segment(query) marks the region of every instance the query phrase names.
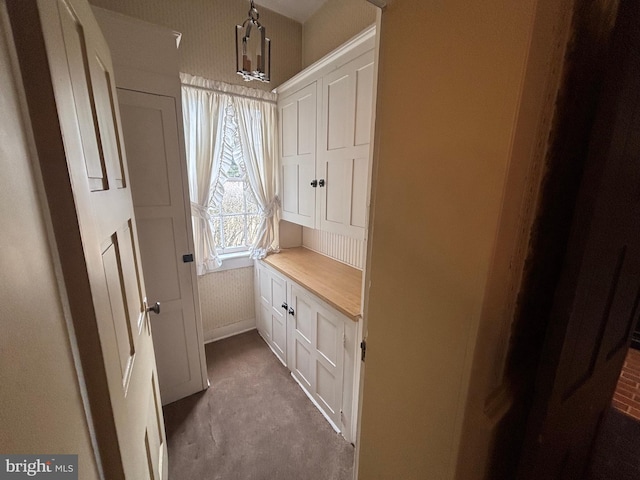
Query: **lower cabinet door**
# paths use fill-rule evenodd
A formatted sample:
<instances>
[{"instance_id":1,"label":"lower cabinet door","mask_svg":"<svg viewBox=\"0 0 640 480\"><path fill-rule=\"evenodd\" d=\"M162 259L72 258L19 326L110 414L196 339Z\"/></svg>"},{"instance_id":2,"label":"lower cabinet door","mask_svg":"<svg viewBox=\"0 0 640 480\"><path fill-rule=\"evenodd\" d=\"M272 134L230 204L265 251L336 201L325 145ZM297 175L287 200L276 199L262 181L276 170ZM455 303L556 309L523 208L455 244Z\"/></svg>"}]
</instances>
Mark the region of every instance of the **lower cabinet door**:
<instances>
[{"instance_id":1,"label":"lower cabinet door","mask_svg":"<svg viewBox=\"0 0 640 480\"><path fill-rule=\"evenodd\" d=\"M295 284L290 284L289 295L289 304L295 312L289 319L290 346L289 353L289 367L295 377L333 425L336 430L341 431L341 413L343 380L344 340L344 319L332 309L328 308Z\"/></svg>"},{"instance_id":2,"label":"lower cabinet door","mask_svg":"<svg viewBox=\"0 0 640 480\"><path fill-rule=\"evenodd\" d=\"M287 366L287 310L286 303L287 283L284 278L260 264L256 263L257 284L259 295L259 308L257 324L259 332L283 364Z\"/></svg>"},{"instance_id":3,"label":"lower cabinet door","mask_svg":"<svg viewBox=\"0 0 640 480\"><path fill-rule=\"evenodd\" d=\"M315 377L313 366L314 361L315 327L315 302L311 301L307 295L300 294L299 289L295 286L291 284L289 297L291 306L294 310L294 314L289 319L290 328L289 361L289 366L293 375L306 390L310 394L314 391Z\"/></svg>"},{"instance_id":4,"label":"lower cabinet door","mask_svg":"<svg viewBox=\"0 0 640 480\"><path fill-rule=\"evenodd\" d=\"M353 426L354 380L356 376L356 348L358 332L352 321L303 288L257 260L255 264L255 282L257 327L260 334L275 354L290 371L305 392L336 430L342 433L348 441L354 441Z\"/></svg>"}]
</instances>

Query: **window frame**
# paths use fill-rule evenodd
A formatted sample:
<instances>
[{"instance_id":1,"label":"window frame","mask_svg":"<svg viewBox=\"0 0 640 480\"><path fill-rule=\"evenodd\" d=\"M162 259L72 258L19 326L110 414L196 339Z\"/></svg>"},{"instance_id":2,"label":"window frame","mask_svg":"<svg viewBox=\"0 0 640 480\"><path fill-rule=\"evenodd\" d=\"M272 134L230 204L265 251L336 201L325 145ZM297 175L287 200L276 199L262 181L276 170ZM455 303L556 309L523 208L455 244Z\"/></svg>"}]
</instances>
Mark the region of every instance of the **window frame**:
<instances>
[{"instance_id":1,"label":"window frame","mask_svg":"<svg viewBox=\"0 0 640 480\"><path fill-rule=\"evenodd\" d=\"M210 213L211 218L219 221L218 230L221 246L216 244L216 253L221 260L236 258L249 255L251 246L254 240L249 238L249 216L255 216L259 218L258 211L253 212L249 211L247 197L247 192L254 197L253 203L257 206L257 201L246 176L246 171L242 174L237 176L229 176L224 180L224 184L231 182L241 184L243 193L242 197L243 211L236 213L224 213L222 205L218 205L218 213ZM224 226L224 218L242 217L242 237L245 244L237 246L226 246ZM214 210L214 206L210 203L209 208ZM212 224L212 231L216 227Z\"/></svg>"}]
</instances>

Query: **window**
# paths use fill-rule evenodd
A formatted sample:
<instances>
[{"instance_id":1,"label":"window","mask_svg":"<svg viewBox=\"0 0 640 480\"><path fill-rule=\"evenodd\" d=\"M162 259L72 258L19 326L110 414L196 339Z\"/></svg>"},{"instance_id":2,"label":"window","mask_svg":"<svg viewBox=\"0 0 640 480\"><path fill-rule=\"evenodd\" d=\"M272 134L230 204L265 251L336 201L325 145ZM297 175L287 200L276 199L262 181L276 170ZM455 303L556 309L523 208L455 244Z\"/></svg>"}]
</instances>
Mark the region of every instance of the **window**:
<instances>
[{"instance_id":1,"label":"window","mask_svg":"<svg viewBox=\"0 0 640 480\"><path fill-rule=\"evenodd\" d=\"M221 204L217 205L216 201L212 200L209 207L209 212L212 218L212 227L218 254L227 254L248 250L255 239L260 221L257 203L246 177L246 171L239 166L234 159L227 171L227 178L223 184L224 191Z\"/></svg>"},{"instance_id":2,"label":"window","mask_svg":"<svg viewBox=\"0 0 640 480\"><path fill-rule=\"evenodd\" d=\"M242 268L244 262L256 258L263 258L270 252L277 250L277 212L279 200L276 194L277 156L275 139L277 120L276 100L264 91L257 95L245 87L227 85L201 78L180 74L183 81L182 95L193 230L197 274L202 275L223 268Z\"/></svg>"}]
</instances>

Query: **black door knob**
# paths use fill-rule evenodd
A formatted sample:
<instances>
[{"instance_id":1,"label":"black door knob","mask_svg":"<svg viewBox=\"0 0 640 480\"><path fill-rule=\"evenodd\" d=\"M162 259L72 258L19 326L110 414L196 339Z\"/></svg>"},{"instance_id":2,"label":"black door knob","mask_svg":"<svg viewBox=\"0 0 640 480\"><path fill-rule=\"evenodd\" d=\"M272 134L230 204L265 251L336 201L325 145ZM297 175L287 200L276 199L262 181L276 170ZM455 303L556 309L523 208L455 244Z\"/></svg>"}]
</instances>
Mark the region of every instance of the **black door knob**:
<instances>
[{"instance_id":1,"label":"black door knob","mask_svg":"<svg viewBox=\"0 0 640 480\"><path fill-rule=\"evenodd\" d=\"M314 188L316 188L318 185L318 181L314 179L314 180L311 181L310 185Z\"/></svg>"},{"instance_id":2,"label":"black door knob","mask_svg":"<svg viewBox=\"0 0 640 480\"><path fill-rule=\"evenodd\" d=\"M160 304L159 302L155 302L155 304L146 308L146 312L152 312L156 314L160 314Z\"/></svg>"}]
</instances>

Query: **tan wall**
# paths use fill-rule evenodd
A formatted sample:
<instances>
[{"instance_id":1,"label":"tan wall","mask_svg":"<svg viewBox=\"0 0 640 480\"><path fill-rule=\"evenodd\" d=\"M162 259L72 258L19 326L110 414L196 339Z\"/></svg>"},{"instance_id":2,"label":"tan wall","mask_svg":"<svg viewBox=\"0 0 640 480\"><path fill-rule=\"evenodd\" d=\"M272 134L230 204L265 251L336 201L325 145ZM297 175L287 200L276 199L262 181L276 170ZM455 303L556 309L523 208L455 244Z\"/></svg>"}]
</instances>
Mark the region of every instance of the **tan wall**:
<instances>
[{"instance_id":1,"label":"tan wall","mask_svg":"<svg viewBox=\"0 0 640 480\"><path fill-rule=\"evenodd\" d=\"M259 8L260 20L265 27L272 44L271 48L272 56L271 64L272 80L267 84L255 81L245 82L236 74L234 26L246 19L249 8L249 1L243 0L90 0L91 4L153 23L166 26L183 34L181 45L181 71L188 73L233 84L239 84L263 90L271 90L291 77L301 69L302 50L301 42L302 28L299 23L263 8Z\"/></svg>"},{"instance_id":2,"label":"tan wall","mask_svg":"<svg viewBox=\"0 0 640 480\"><path fill-rule=\"evenodd\" d=\"M327 0L325 4L304 23L302 34L302 44L303 66L308 66L345 42L376 21L376 7L364 0Z\"/></svg>"},{"instance_id":3,"label":"tan wall","mask_svg":"<svg viewBox=\"0 0 640 480\"><path fill-rule=\"evenodd\" d=\"M5 2L0 0L0 107L3 113L0 126L0 220L5 227L0 229L0 318L2 328L0 339L0 451L4 454L78 454L82 479L98 478L63 309L54 270L53 259L47 239L47 228L38 193L38 186L25 131L21 122L21 109L8 55L9 45Z\"/></svg>"},{"instance_id":4,"label":"tan wall","mask_svg":"<svg viewBox=\"0 0 640 480\"><path fill-rule=\"evenodd\" d=\"M203 328L205 341L215 340L219 333L219 329L243 322L252 322L255 326L255 319L254 286L253 281L254 267L247 267L211 273L198 277L198 287L200 298Z\"/></svg>"},{"instance_id":5,"label":"tan wall","mask_svg":"<svg viewBox=\"0 0 640 480\"><path fill-rule=\"evenodd\" d=\"M267 90L271 90L300 71L301 67L301 46L302 26L297 22L260 7L260 20L265 26L272 43L272 81L268 84L257 82L244 82L235 72L235 41L232 27L245 19L248 11L248 1L242 0L89 0L92 4L149 22L166 26L182 33L180 52L182 71L207 78ZM209 274L198 278L203 327L206 341L214 338L218 329L255 319L253 295L253 268Z\"/></svg>"},{"instance_id":6,"label":"tan wall","mask_svg":"<svg viewBox=\"0 0 640 480\"><path fill-rule=\"evenodd\" d=\"M365 0L327 0L325 4L304 23L302 34L303 66L307 67L327 54L375 22L377 8ZM302 244L306 247L340 261L361 269L364 265L364 242L339 235L312 229L304 228L303 233Z\"/></svg>"},{"instance_id":7,"label":"tan wall","mask_svg":"<svg viewBox=\"0 0 640 480\"><path fill-rule=\"evenodd\" d=\"M549 43L531 49L536 5L549 7L555 0L513 2L509 0L426 2L419 0L392 1L382 16L376 132L375 176L367 276L371 283L366 295L365 315L369 321L361 432L359 478L447 479L462 478L457 465L466 407L485 407L484 400L468 403L471 371L490 376L500 370L500 355L506 347L493 341L496 331L480 337L479 332L497 321L499 333L505 327L502 308L508 306L519 278L509 278L510 261L520 267L525 253L516 249L521 229L529 224L520 212L526 189L537 188L536 179L529 176L533 148L541 138L538 126L545 104L554 98L544 96L548 70L529 75L527 62L539 61L548 53ZM482 458L473 465L477 467L468 478L484 478ZM538 102L530 102L529 90L539 93ZM473 359L476 352L482 351L487 356ZM486 342L477 350L478 340Z\"/></svg>"}]
</instances>

